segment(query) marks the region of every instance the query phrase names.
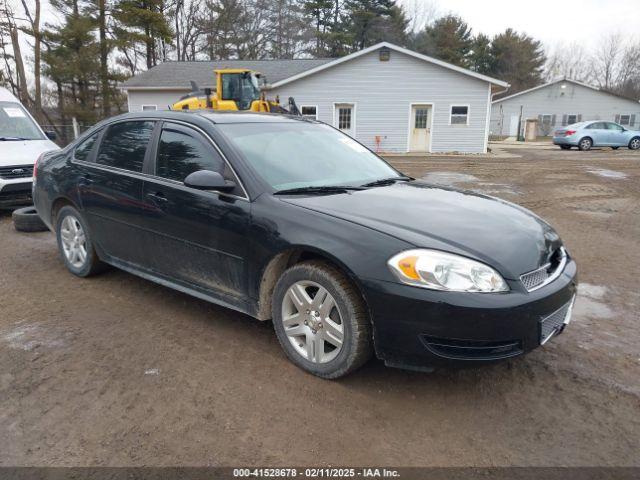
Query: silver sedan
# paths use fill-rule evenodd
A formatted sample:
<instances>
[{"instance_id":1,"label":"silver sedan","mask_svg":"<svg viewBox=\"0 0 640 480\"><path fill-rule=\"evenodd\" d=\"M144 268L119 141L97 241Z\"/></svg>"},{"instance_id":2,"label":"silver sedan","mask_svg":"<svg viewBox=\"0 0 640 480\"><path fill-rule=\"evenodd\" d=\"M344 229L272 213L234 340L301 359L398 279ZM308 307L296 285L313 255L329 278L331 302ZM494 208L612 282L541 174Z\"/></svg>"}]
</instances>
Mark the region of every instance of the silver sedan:
<instances>
[{"instance_id":1,"label":"silver sedan","mask_svg":"<svg viewBox=\"0 0 640 480\"><path fill-rule=\"evenodd\" d=\"M555 131L553 139L553 143L560 146L563 149L569 149L574 146L584 151L589 150L593 147L601 147L605 146L614 148L625 147L634 150L640 149L640 131L634 130L630 130L614 122L596 121L584 121L567 126Z\"/></svg>"}]
</instances>

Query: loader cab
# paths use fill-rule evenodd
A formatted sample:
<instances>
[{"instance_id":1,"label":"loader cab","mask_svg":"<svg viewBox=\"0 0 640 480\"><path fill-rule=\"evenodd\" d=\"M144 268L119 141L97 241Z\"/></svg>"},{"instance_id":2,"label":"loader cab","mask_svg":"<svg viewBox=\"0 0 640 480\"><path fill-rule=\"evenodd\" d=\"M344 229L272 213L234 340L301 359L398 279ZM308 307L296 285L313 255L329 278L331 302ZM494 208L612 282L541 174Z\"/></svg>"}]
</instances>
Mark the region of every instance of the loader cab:
<instances>
[{"instance_id":1,"label":"loader cab","mask_svg":"<svg viewBox=\"0 0 640 480\"><path fill-rule=\"evenodd\" d=\"M250 110L254 101L261 99L261 76L259 73L243 69L226 69L224 70L216 70L217 91L219 95L218 100L220 109L239 110ZM234 102L235 108L230 105L226 105L226 102Z\"/></svg>"}]
</instances>

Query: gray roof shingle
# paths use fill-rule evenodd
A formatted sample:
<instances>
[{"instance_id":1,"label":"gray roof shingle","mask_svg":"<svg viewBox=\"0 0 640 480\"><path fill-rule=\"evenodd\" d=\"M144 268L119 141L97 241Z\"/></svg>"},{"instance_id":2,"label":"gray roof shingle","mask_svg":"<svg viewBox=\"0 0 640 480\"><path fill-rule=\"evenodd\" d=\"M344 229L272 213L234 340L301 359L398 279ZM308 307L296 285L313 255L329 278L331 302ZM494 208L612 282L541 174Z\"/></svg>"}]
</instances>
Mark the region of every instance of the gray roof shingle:
<instances>
[{"instance_id":1,"label":"gray roof shingle","mask_svg":"<svg viewBox=\"0 0 640 480\"><path fill-rule=\"evenodd\" d=\"M271 84L325 64L334 60L330 58L323 59L299 59L277 60L231 60L209 61L179 62L170 61L162 63L129 79L122 84L122 88L141 87L149 87L153 88L164 87L173 87L190 88L190 81L194 81L201 87L215 87L214 69L231 68L246 68L260 72L266 77L267 81Z\"/></svg>"}]
</instances>

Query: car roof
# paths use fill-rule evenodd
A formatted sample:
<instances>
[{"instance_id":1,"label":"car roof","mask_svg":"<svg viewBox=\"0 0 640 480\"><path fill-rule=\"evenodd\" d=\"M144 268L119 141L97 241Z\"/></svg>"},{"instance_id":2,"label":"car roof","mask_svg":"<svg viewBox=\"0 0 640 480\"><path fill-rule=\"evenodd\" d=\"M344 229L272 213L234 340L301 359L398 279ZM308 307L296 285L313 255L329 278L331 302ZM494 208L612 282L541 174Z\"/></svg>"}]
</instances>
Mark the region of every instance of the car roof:
<instances>
[{"instance_id":1,"label":"car roof","mask_svg":"<svg viewBox=\"0 0 640 480\"><path fill-rule=\"evenodd\" d=\"M205 119L215 124L259 123L280 123L303 122L308 122L310 121L302 117L283 114L248 112L226 111L200 110L159 110L155 111L147 111L126 113L106 120L121 120L141 118L148 118L171 119L187 121L193 121L195 116L200 119Z\"/></svg>"}]
</instances>

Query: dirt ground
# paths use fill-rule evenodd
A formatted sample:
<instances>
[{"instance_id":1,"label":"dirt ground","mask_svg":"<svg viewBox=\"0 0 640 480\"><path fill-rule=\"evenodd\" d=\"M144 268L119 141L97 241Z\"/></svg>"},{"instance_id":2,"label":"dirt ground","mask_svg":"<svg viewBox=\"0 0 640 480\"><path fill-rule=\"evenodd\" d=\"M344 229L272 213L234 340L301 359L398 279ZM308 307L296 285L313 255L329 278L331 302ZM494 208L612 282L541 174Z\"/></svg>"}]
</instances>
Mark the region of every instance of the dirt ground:
<instances>
[{"instance_id":1,"label":"dirt ground","mask_svg":"<svg viewBox=\"0 0 640 480\"><path fill-rule=\"evenodd\" d=\"M569 152L517 149L517 158L430 157L426 159L397 157L391 161L409 175L480 191L514 201L538 213L557 228L578 264L581 286L573 320L566 332L527 356L489 367L427 374L391 369L374 360L356 373L340 381L324 381L303 373L285 359L270 325L168 289L117 270L86 280L75 278L60 264L52 233L22 234L15 232L7 213L0 218L0 465L78 466L253 465L535 466L640 465L640 288L640 152L616 151Z\"/></svg>"}]
</instances>

